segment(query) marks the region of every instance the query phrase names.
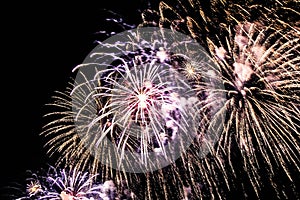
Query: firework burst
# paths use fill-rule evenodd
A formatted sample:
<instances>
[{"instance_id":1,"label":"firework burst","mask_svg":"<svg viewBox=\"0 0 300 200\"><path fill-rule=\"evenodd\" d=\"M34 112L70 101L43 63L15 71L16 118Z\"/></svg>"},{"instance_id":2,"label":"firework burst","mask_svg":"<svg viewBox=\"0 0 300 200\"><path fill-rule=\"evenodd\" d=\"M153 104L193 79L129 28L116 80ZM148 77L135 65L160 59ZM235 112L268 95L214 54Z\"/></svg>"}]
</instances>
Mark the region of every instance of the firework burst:
<instances>
[{"instance_id":1,"label":"firework burst","mask_svg":"<svg viewBox=\"0 0 300 200\"><path fill-rule=\"evenodd\" d=\"M82 171L86 171L92 174L100 174L96 177L103 182L112 178L117 182L122 182L127 183L136 181L134 176L127 176L127 174L121 172L117 173L109 166L101 164L100 159L91 153L91 152L86 146L87 141L90 141L90 136L82 137L78 132L80 128L75 126L74 113L72 109L74 105L70 96L71 93L74 87L74 83L70 83L66 90L63 92L57 92L53 97L53 103L49 104L48 105L51 110L55 110L55 112L50 112L45 115L45 119L51 121L44 126L44 132L40 133L48 140L45 145L48 149L48 156L56 158L55 167L75 169ZM82 90L81 93L77 93L76 101L80 102L78 109L82 108L81 106L87 95L86 90ZM97 112L94 107L90 106L88 114L89 113L93 114ZM108 155L112 152L106 151ZM83 118L90 116L86 115Z\"/></svg>"},{"instance_id":2,"label":"firework burst","mask_svg":"<svg viewBox=\"0 0 300 200\"><path fill-rule=\"evenodd\" d=\"M44 170L37 172L29 172L29 176L26 180L26 191L22 197L15 198L19 200L24 199L36 199L40 200L45 199L82 200L103 199L112 200L117 198L128 199L133 199L134 195L124 184L116 185L112 180L108 180L102 183L97 180L98 174L92 175L87 172L82 172L75 169L70 170L66 169L57 169L51 166L45 172Z\"/></svg>"},{"instance_id":3,"label":"firework burst","mask_svg":"<svg viewBox=\"0 0 300 200\"><path fill-rule=\"evenodd\" d=\"M104 42L100 42L98 47L93 50L87 58L85 62L74 69L77 73L76 84L71 93L75 98L73 98L73 110L75 114L75 122L88 148L103 164L110 165L114 168L132 172L139 172L152 171L170 164L176 158L180 157L181 151L187 149L197 135L198 130L197 115L198 110L196 103L198 98L193 84L201 79L209 84L218 71L211 59L207 57L205 51L189 37L182 34L176 37L176 33L167 29L139 28L115 36ZM82 102L77 101L77 95L85 91L85 98ZM106 151L115 152L109 159L106 155ZM96 112L92 113L88 110L92 107ZM127 39L121 42L122 37Z\"/></svg>"},{"instance_id":4,"label":"firework burst","mask_svg":"<svg viewBox=\"0 0 300 200\"><path fill-rule=\"evenodd\" d=\"M146 10L142 15L143 23L139 25L138 31L131 31L129 35L123 35L127 42L120 42L115 38L107 43L99 42L99 48L90 54L90 58L83 64L75 68L78 72L75 83L65 94L61 92L53 106L62 110L50 113L55 119L45 126L44 135L51 138L46 146L50 147L49 153L60 152L60 163L102 172L102 178L115 177L118 182L125 181L127 185L138 182L147 182L147 188L133 187L140 199L171 198L212 198L225 199L235 194L243 198L251 197L260 198L270 191L275 198L285 198L298 195L296 178L299 174L299 107L300 103L299 94L299 66L300 36L297 18L300 12L290 7L299 5L295 2L276 2L270 6L247 1L243 7L238 2L214 1L207 3L196 1L178 1L176 6L170 2L161 2L158 11ZM175 43L166 36L163 28L169 28L189 35L200 43L205 50L196 45L192 47L191 38ZM146 40L139 30L151 26L157 26L163 29L147 35L152 39ZM147 172L142 174L124 173L129 168L140 171L146 165ZM166 166L158 165L157 159L162 157L169 161ZM174 152L174 146L181 150L176 159L168 153ZM182 134L187 137L188 143L183 143ZM154 156L154 160L149 161L150 156ZM201 49L201 53L197 52L196 48ZM152 173L153 168L159 169ZM293 12L292 16L286 12Z\"/></svg>"},{"instance_id":5,"label":"firework burst","mask_svg":"<svg viewBox=\"0 0 300 200\"><path fill-rule=\"evenodd\" d=\"M48 138L49 153L53 153L58 150L59 156L59 164L64 163L81 169L88 168L93 171L102 170L104 178L111 177L131 183L133 179L140 181L144 179L143 175L128 174L124 172L132 172L137 173L157 170L170 164L182 155L198 135L200 125L198 116L199 110L197 106L198 96L195 86L200 80L207 88L212 87L222 89L222 83L215 79L219 72L211 59L207 57L207 53L189 37L182 35L176 37L175 33L167 29L141 29L128 32L121 38L131 38L123 43L113 38L112 41L100 43L98 47L87 57L87 61L73 70L78 72L74 84L67 93L59 93L61 97L53 97L57 100L51 105L55 106L56 112L49 113L46 117L57 116L61 117L47 124L42 134ZM213 133L214 137L208 137L209 133L202 135L202 146L198 149L203 154L198 156L205 156L217 138L217 133ZM210 100L216 100L221 104L224 98L214 94L202 93L203 96L210 95ZM175 175L177 168L172 165L170 173ZM207 109L212 112L216 112L219 106ZM149 198L151 191L148 183ZM214 119L216 124L221 119ZM158 177L156 172L152 178ZM117 53L110 53L117 49ZM207 132L212 133L212 128ZM159 174L164 173L160 169Z\"/></svg>"},{"instance_id":6,"label":"firework burst","mask_svg":"<svg viewBox=\"0 0 300 200\"><path fill-rule=\"evenodd\" d=\"M216 195L220 198L225 198L235 191L240 191L243 198L253 194L257 197L262 197L266 191L273 191L274 197L279 198L287 198L290 194L298 196L296 178L299 174L299 92L299 52L300 48L299 41L299 30L295 16L299 16L299 11L287 7L298 3L294 2L275 2L271 6L256 5L252 2L245 2L249 9L237 4L227 4L223 2L221 7L219 2L213 2L210 6L210 13L204 11L202 3L197 1L191 2L179 1L179 7L172 7L172 3L161 3L159 11L160 20L156 23L163 27L169 27L188 34L200 42L215 60L221 72L216 78L224 83L225 90L216 90L216 88L208 88L200 82L195 84L199 94L220 93L226 96L226 101L222 106L221 112L214 113L207 119L207 107L214 106L214 102L210 101L209 95L204 98L199 98L200 115L204 115L201 121L202 127L207 127L214 121L210 120L219 115L226 115L225 121L219 126L222 130L212 158L208 157L203 160L192 158L189 162L187 158L188 165L183 164L186 171L192 174L191 179L198 179L199 183L205 184L200 193L208 193L212 196ZM196 196L203 197L197 190L192 184L192 193ZM200 177L194 169L204 168L204 172ZM294 15L287 15L287 11L294 13ZM213 170L213 174L206 170ZM146 21L144 25L150 25ZM284 18L289 19L288 23Z\"/></svg>"}]
</instances>

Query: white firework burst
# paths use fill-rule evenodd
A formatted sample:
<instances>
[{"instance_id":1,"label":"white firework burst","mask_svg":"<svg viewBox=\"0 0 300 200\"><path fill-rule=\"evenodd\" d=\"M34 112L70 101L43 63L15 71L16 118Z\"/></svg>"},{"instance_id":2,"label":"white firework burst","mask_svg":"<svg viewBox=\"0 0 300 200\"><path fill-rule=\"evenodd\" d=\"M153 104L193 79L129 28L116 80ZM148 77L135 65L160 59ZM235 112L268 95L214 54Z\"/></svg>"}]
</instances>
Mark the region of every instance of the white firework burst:
<instances>
[{"instance_id":1,"label":"white firework burst","mask_svg":"<svg viewBox=\"0 0 300 200\"><path fill-rule=\"evenodd\" d=\"M72 110L76 113L75 120L77 127L87 144L86 146L98 157L102 157L101 162L109 164L115 162L120 169L121 165L137 170L135 167L146 168L150 170L154 169L160 161L156 160L162 158L169 162L180 155L180 151L186 149L197 134L198 129L196 101L198 97L193 87L193 81L197 81L203 77L208 76L203 74L208 73L209 69L217 71L211 60L206 57L206 53L199 45L189 38L178 36L172 30L154 29L141 29L127 32L117 38L110 41L100 43L98 47L88 56L85 62L74 69L74 71L78 70L75 86L71 93L74 97L73 104L77 106ZM80 93L85 90L86 97L83 103L76 100L77 93ZM104 153L108 148L110 152L114 152L114 161L110 158L108 163ZM92 106L97 112L90 115L89 110ZM128 39L122 42L116 41L119 37Z\"/></svg>"}]
</instances>

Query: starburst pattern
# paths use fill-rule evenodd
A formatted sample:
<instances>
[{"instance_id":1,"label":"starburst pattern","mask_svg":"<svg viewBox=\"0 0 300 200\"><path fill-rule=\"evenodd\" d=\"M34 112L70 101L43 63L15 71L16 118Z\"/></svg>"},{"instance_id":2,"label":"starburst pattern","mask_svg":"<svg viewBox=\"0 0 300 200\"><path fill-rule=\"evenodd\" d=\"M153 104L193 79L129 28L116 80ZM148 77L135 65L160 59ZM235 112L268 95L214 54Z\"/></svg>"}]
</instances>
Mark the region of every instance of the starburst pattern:
<instances>
[{"instance_id":1,"label":"starburst pattern","mask_svg":"<svg viewBox=\"0 0 300 200\"><path fill-rule=\"evenodd\" d=\"M107 135L117 148L117 153L120 152L121 161L126 159L125 150L129 150L138 153L137 159L141 160L140 164L146 164L150 151L159 155L163 155L165 159L169 159L166 154L174 151L170 149L166 150L164 146L174 142L180 143L182 149L187 148L189 143L196 134L198 125L192 126L198 117L193 114L198 111L195 105L197 98L190 77L181 71L187 71L190 67L193 71L194 77L200 77L198 73L202 70L203 76L207 81L215 69L211 60L205 58L206 54L198 44L194 45L191 38L172 38L175 42L168 41L162 37L172 37L173 32L161 30L150 30L156 32L148 42L145 36L149 35L150 31L143 32L139 30L127 33L130 40L124 43L116 42L112 44L101 43L99 49L89 55L95 60L105 60L99 64L90 61L79 66L73 70L79 70L77 77L81 82L76 84L71 92L73 108L73 116L80 136L83 142L89 150L94 152L97 158L105 156L103 152L108 151L110 141L106 141ZM63 135L59 134L50 141L53 142L58 141L58 146L65 145L61 143ZM189 49L197 49L200 55L188 55ZM115 49L124 53L120 56L115 53L107 53ZM108 164L115 161L104 158L100 161ZM51 136L56 135L46 126L46 131ZM103 69L98 67L95 72L91 73L97 65L108 67ZM56 122L49 125L56 127ZM130 47L137 48L133 52ZM107 59L112 56L113 61ZM86 162L84 158L81 162Z\"/></svg>"},{"instance_id":2,"label":"starburst pattern","mask_svg":"<svg viewBox=\"0 0 300 200\"><path fill-rule=\"evenodd\" d=\"M206 57L206 53L198 44L194 45L191 38L181 38L171 42L161 37L154 37L148 41L143 39L144 34L138 31L128 33L132 40L124 43L116 42L112 44L100 43L101 51L92 52L90 57L99 60L109 57L113 58L112 64L106 60L100 63L90 62L80 65L73 71L80 70L77 74L77 79L81 82L75 82L74 86L66 94L60 93L61 97L53 97L58 100L52 104L57 111L47 114L46 117L60 115L61 117L47 124L43 133L50 141L45 145L50 147L49 153L53 153L58 150L60 154L58 164L65 162L70 165L83 169L87 167L94 171L102 170L104 177L112 177L132 183L132 179L142 180L144 175L127 174L119 171L141 172L145 170L152 171L164 167L180 156L189 146L197 135L199 124L195 121L199 121L197 104L198 98L195 83L201 80L207 88L212 87L223 86L215 77L219 73L211 59ZM213 94L202 94L209 95L210 101L217 100L221 103L223 97ZM165 37L172 36L173 32L159 29L158 35L162 31ZM203 140L200 148L204 156L207 152ZM116 48L124 54L120 55L109 53ZM215 113L219 106L207 109ZM216 140L212 139L205 142L208 146ZM177 173L176 168L172 165L172 174ZM119 172L107 166L117 166ZM132 45L138 50L131 51ZM197 49L199 54L194 53L193 49ZM94 66L106 66L104 69ZM59 112L57 108L64 108ZM162 159L169 162L161 162ZM209 139L206 135L202 137Z\"/></svg>"}]
</instances>

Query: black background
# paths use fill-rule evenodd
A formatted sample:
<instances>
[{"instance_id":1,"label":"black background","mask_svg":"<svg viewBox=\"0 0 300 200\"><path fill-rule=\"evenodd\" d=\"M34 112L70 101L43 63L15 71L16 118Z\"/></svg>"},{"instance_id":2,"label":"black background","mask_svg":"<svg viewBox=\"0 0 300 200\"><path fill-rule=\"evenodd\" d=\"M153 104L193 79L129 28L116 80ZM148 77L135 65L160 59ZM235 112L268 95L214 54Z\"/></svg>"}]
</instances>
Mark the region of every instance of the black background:
<instances>
[{"instance_id":1,"label":"black background","mask_svg":"<svg viewBox=\"0 0 300 200\"><path fill-rule=\"evenodd\" d=\"M102 9L108 9L120 14L123 19L129 23L134 24L140 22L140 10L147 8L148 4L146 0L108 0L104 1L100 0L96 2L86 1L79 3L63 3L53 1L34 3L12 1L1 6L1 41L0 45L1 53L1 79L0 92L1 96L0 113L1 117L0 142L0 189L15 182L23 182L26 170L36 170L53 161L46 156L46 150L43 146L43 139L39 134L42 129L45 110L45 104L51 102L51 97L56 90L63 91L72 74L71 70L83 61L90 51L97 45L95 41L105 39L104 35L95 34L96 32L107 29L113 29L112 25L104 20L108 13Z\"/></svg>"},{"instance_id":2,"label":"black background","mask_svg":"<svg viewBox=\"0 0 300 200\"><path fill-rule=\"evenodd\" d=\"M137 23L140 19L140 9L148 7L146 2L135 0L122 1L110 0L108 1L91 2L62 4L58 2L28 3L12 2L0 6L5 13L1 18L1 70L1 126L0 153L1 167L0 174L1 188L23 180L26 169L35 170L52 161L47 157L40 133L43 125L42 120L45 113L45 104L51 102L51 97L56 90L63 91L71 75L71 70L78 64L82 63L86 56L96 45L95 41L105 39L104 35L94 34L110 26L104 19L107 15L104 8L114 11L119 14L129 23Z\"/></svg>"}]
</instances>

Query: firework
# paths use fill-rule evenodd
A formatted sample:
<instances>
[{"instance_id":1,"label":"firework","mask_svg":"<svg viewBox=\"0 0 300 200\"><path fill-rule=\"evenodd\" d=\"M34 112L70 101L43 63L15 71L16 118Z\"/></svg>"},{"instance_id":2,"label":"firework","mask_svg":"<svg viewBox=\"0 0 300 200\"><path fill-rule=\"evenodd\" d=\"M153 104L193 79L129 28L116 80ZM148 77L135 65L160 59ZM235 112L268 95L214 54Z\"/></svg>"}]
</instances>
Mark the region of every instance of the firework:
<instances>
[{"instance_id":1,"label":"firework","mask_svg":"<svg viewBox=\"0 0 300 200\"><path fill-rule=\"evenodd\" d=\"M160 29L140 29L123 34L121 38L131 38L123 43L113 38L109 41L101 43L87 58L86 62L73 70L78 70L74 85L65 93L59 93L61 97L55 96L56 101L52 104L57 110L46 115L46 117L60 116L45 126L42 134L49 139L46 146L50 147L49 153L60 152L58 164L65 163L73 167L95 171L102 170L104 178L115 177L119 180L126 180L127 184L132 183L132 179L143 181L143 175L128 174L123 172L139 173L150 172L169 165L183 154L198 135L200 125L198 116L199 110L196 105L198 100L197 92L194 86L200 81L208 87L214 87L222 89L222 83L215 78L219 72L215 65L202 48L190 38L183 35L177 36L173 31ZM203 156L209 153L209 149L217 139L217 135L212 128L203 137L200 149ZM224 98L215 94L203 94L203 96L209 95L211 101L216 100L221 104ZM207 110L215 113L219 106ZM172 170L172 175L176 173L176 169L173 165ZM214 119L216 124L221 119ZM111 53L117 49L117 53ZM209 136L213 132L214 137Z\"/></svg>"},{"instance_id":2,"label":"firework","mask_svg":"<svg viewBox=\"0 0 300 200\"><path fill-rule=\"evenodd\" d=\"M100 184L95 184L94 179L96 175L92 176L87 172L83 173L77 170L70 170L64 169L60 170L50 167L47 171L41 170L43 171L33 173L32 171L26 181L26 195L18 199L81 199L87 199L99 197L102 193Z\"/></svg>"},{"instance_id":3,"label":"firework","mask_svg":"<svg viewBox=\"0 0 300 200\"><path fill-rule=\"evenodd\" d=\"M44 135L52 137L46 145L50 146L50 152L54 149L63 149L62 158L79 156L76 165L85 165L93 155L95 160L107 165L111 165L119 170L134 172L150 171L167 165L180 156L180 151L184 151L196 136L198 131L197 116L198 109L195 105L198 97L193 87L195 81L211 82L218 72L210 59L206 57L206 52L189 37L182 35L177 36L173 31L159 29L146 28L133 30L111 38L107 41L103 42L87 57L87 61L75 68L74 71L78 70L74 86L70 93L72 101L61 99L56 103L57 107L72 107L71 111L49 113L56 115L60 114L64 117L46 124ZM66 126L62 122L74 122L74 125ZM119 42L119 38L131 38L123 42ZM65 130L70 128L70 132Z\"/></svg>"},{"instance_id":4,"label":"firework","mask_svg":"<svg viewBox=\"0 0 300 200\"><path fill-rule=\"evenodd\" d=\"M56 151L60 154L58 162L95 172L102 171L102 178L115 177L120 182L125 182L129 185L146 181L147 188L133 187L140 199L171 198L227 198L234 194L245 197L262 197L270 191L277 198L298 195L296 178L299 174L299 83L299 41L300 35L296 16L299 12L291 8L296 2L281 2L274 1L274 5L255 4L250 1L245 2L245 6L224 1L215 1L208 3L197 1L178 1L176 6L170 2L162 2L158 11L146 10L142 15L143 23L139 25L137 30L123 35L125 42L116 37L99 45L85 62L73 70L78 71L76 79L71 88L57 96L54 105L58 111L50 113L55 119L45 126L43 134L50 139L47 145L51 154ZM169 28L191 36L178 42L163 28ZM149 26L160 27L159 31L143 34L142 29ZM143 174L126 173L130 169ZM205 48L194 44L192 38ZM164 163L160 162L161 157L169 162ZM180 151L173 155L177 146ZM294 15L290 16L286 13L291 11Z\"/></svg>"},{"instance_id":5,"label":"firework","mask_svg":"<svg viewBox=\"0 0 300 200\"><path fill-rule=\"evenodd\" d=\"M112 178L118 182L132 182L136 179L133 175L128 177L126 173L115 173L114 169L101 163L98 157L92 154L90 150L86 148L86 141L91 138L87 137L85 138L78 134L78 130L75 125L74 114L77 114L72 111L73 104L70 95L74 87L73 81L64 92L57 92L53 97L53 103L47 105L56 112L50 112L45 115L45 119L49 120L51 121L44 126L44 132L41 133L47 140L44 148L48 147L48 156L55 158L55 167L75 169L82 171L87 171L93 174L99 174L98 179L104 182L105 181ZM78 93L76 100L82 103L87 95L83 89L82 93ZM90 106L90 113L94 114L97 112L94 107ZM112 153L106 151L107 155ZM88 116L86 114L83 118ZM83 104L79 104L80 107Z\"/></svg>"},{"instance_id":6,"label":"firework","mask_svg":"<svg viewBox=\"0 0 300 200\"><path fill-rule=\"evenodd\" d=\"M297 25L297 15L299 18L299 11L287 7L298 3L294 2L276 2L269 6L261 4L256 5L251 2L245 3L250 9L238 4L230 4L214 2L210 5L210 13L204 12L202 2L194 1L193 3L181 1L177 3L182 7L171 7L172 4L160 3L160 26L176 29L188 34L198 40L210 53L219 67L221 72L218 78L224 82L225 90L217 90L213 87L208 88L200 82L195 84L199 93L223 93L226 97L226 101L222 106L221 112L211 113L207 121L206 108L214 105L209 95L205 98L199 98L199 104L203 109L199 113L204 114L202 122L208 127L212 122L212 118L225 114L227 119L219 126L222 130L212 158L208 157L201 161L193 157L185 168L187 172L192 171L191 179L197 179L200 184L204 185L201 192L203 194L208 193L212 196L217 195L221 198L230 196L232 191L241 191L241 196L251 196L262 197L266 191L273 191L274 197L278 198L298 195L297 188L297 181L295 177L299 176L299 70L299 29ZM197 175L195 169L203 168L214 172L205 171L201 176ZM294 13L294 15L287 15L287 11ZM193 194L197 196L204 197L200 194ZM193 192L197 192L196 186Z\"/></svg>"},{"instance_id":7,"label":"firework","mask_svg":"<svg viewBox=\"0 0 300 200\"><path fill-rule=\"evenodd\" d=\"M117 198L130 199L134 199L134 194L127 188L123 185L116 185L112 180L108 180L102 183L97 180L98 174L93 175L87 172L82 172L75 169L70 170L66 169L58 169L50 166L48 170L44 170L36 172L29 172L28 178L26 180L26 190L22 196L15 199L58 199L68 200L67 199L78 199L86 200L99 199L112 200Z\"/></svg>"}]
</instances>

